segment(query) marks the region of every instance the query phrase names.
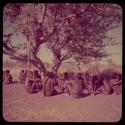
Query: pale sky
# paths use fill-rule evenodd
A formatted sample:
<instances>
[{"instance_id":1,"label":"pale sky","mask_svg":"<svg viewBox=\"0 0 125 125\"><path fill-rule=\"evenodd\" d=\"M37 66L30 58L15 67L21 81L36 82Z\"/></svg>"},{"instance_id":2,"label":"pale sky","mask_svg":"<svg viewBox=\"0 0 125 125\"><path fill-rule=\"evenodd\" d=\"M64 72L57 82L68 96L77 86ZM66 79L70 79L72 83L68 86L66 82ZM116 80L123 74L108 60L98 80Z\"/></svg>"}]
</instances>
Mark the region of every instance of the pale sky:
<instances>
[{"instance_id":1,"label":"pale sky","mask_svg":"<svg viewBox=\"0 0 125 125\"><path fill-rule=\"evenodd\" d=\"M113 62L119 65L122 65L122 27L120 27L114 30L109 32L108 34L114 37L116 42L120 43L118 45L106 47L106 51L109 53L110 53L114 54L105 59L102 59L100 63L103 64L105 64L105 60L110 59L108 58L112 59ZM48 63L52 63L53 56L51 52L44 46L46 45L42 45L40 51L40 53L38 54L42 60L43 61ZM12 37L12 42L15 44L21 42L21 43L24 42L25 44L26 38L20 34L17 36L16 35ZM8 57L4 55L3 57L3 61L7 59Z\"/></svg>"},{"instance_id":2,"label":"pale sky","mask_svg":"<svg viewBox=\"0 0 125 125\"><path fill-rule=\"evenodd\" d=\"M106 51L109 53L110 53L114 54L110 56L103 60L112 59L114 63L121 65L122 65L122 27L120 27L114 30L109 32L109 36L110 34L112 36L116 39L114 40L120 44L114 46L110 46L106 47ZM103 62L102 60L101 62Z\"/></svg>"}]
</instances>

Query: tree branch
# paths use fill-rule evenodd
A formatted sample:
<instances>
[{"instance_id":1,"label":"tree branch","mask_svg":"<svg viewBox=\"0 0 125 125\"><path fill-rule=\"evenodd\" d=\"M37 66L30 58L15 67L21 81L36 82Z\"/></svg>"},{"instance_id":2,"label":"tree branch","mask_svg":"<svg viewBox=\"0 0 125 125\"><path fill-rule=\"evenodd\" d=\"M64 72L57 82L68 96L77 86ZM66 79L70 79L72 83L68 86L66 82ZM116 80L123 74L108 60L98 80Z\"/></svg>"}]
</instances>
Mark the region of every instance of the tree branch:
<instances>
[{"instance_id":1,"label":"tree branch","mask_svg":"<svg viewBox=\"0 0 125 125\"><path fill-rule=\"evenodd\" d=\"M71 55L67 53L60 59L61 61L61 62L71 57Z\"/></svg>"},{"instance_id":2,"label":"tree branch","mask_svg":"<svg viewBox=\"0 0 125 125\"><path fill-rule=\"evenodd\" d=\"M28 56L26 55L21 55L16 53L13 49L13 48L8 47L10 46L6 46L8 45L4 43L3 46L3 53L7 55L12 59L20 61L27 62ZM29 58L31 59L29 61L36 67L41 71L45 73L46 71L46 69L44 65L41 61L34 53L36 53L37 49L32 50L34 51L30 51L34 54L31 54L34 56Z\"/></svg>"},{"instance_id":3,"label":"tree branch","mask_svg":"<svg viewBox=\"0 0 125 125\"><path fill-rule=\"evenodd\" d=\"M45 37L40 39L42 42L43 43L49 40L51 36L55 33L56 29L56 28L57 27L53 28L52 32L48 35Z\"/></svg>"},{"instance_id":4,"label":"tree branch","mask_svg":"<svg viewBox=\"0 0 125 125\"><path fill-rule=\"evenodd\" d=\"M37 21L41 24L43 24L46 12L47 6L46 4L42 4L42 8L41 12L39 16L40 16L40 19ZM40 10L41 8L40 4L39 3L37 6Z\"/></svg>"}]
</instances>

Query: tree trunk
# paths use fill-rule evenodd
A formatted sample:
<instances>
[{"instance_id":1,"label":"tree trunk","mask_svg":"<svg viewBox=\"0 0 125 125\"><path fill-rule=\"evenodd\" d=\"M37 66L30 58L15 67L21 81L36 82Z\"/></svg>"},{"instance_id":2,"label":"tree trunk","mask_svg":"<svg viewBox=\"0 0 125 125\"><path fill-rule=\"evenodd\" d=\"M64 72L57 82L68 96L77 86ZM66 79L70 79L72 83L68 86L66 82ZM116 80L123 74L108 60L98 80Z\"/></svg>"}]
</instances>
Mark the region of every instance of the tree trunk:
<instances>
[{"instance_id":1,"label":"tree trunk","mask_svg":"<svg viewBox=\"0 0 125 125\"><path fill-rule=\"evenodd\" d=\"M54 65L52 68L52 72L57 76L58 71L61 64L61 62L59 62L55 64Z\"/></svg>"},{"instance_id":2,"label":"tree trunk","mask_svg":"<svg viewBox=\"0 0 125 125\"><path fill-rule=\"evenodd\" d=\"M36 67L37 67L39 71L44 73L45 74L46 74L46 70L47 71L44 65L41 60L37 57L35 57L33 62L31 63Z\"/></svg>"},{"instance_id":3,"label":"tree trunk","mask_svg":"<svg viewBox=\"0 0 125 125\"><path fill-rule=\"evenodd\" d=\"M44 73L45 75L46 73L46 69L43 62L42 63L42 59L41 61L37 56L38 48L38 46L34 47L35 46L31 46L31 51L30 49L31 53L31 57L29 57L33 60L32 63L33 65L38 68L39 71Z\"/></svg>"}]
</instances>

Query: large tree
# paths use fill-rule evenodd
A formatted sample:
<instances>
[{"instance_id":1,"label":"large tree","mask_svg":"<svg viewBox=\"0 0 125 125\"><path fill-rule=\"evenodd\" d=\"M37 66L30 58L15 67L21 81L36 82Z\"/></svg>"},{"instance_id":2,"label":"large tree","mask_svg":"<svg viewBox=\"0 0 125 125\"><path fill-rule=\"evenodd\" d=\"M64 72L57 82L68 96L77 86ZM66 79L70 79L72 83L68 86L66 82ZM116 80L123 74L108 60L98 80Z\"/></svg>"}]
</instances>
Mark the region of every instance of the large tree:
<instances>
[{"instance_id":1,"label":"large tree","mask_svg":"<svg viewBox=\"0 0 125 125\"><path fill-rule=\"evenodd\" d=\"M6 34L6 30L5 29L4 36L5 38L3 46L3 52L8 55L9 55L11 59L14 59L22 61L27 61L28 56L27 53L23 54L22 54L20 50L20 53L17 53L17 50L21 49L23 47L20 45L21 41L18 41L19 44L15 47L16 46L12 45L11 39L10 39L13 34L20 32L26 36L28 42L30 42L30 62L38 68L43 72L46 72L46 69L43 63L39 58L37 55L40 45L47 41L48 38L53 34L54 30L54 29L51 31L46 33L46 28L45 31L44 29L44 25L43 24L45 16L46 10L46 5L44 4L39 5L37 4L7 4L4 8L4 28L8 27L12 25L13 31L11 34ZM18 49L14 49L18 47ZM25 46L27 46L26 43Z\"/></svg>"},{"instance_id":2,"label":"large tree","mask_svg":"<svg viewBox=\"0 0 125 125\"><path fill-rule=\"evenodd\" d=\"M3 21L4 27L3 52L11 57L10 58L22 61L27 61L27 53L21 54L18 50L22 48L21 41L18 41L20 46L16 45L16 46L12 45L11 36L16 32L20 32L24 34L30 44L30 62L43 72L47 72L43 62L37 55L41 45L45 43L49 49L53 52L54 57L53 72L57 72L59 67L63 61L72 57L78 62L89 62L93 58L97 58L97 57L101 58L107 55L104 48L107 44L107 40L111 39L107 36L107 32L117 27L121 24L122 16L122 10L120 6L116 4L70 4L66 3L64 4L7 4L4 8ZM12 33L7 33L6 31L10 26L14 29Z\"/></svg>"},{"instance_id":3,"label":"large tree","mask_svg":"<svg viewBox=\"0 0 125 125\"><path fill-rule=\"evenodd\" d=\"M119 26L121 21L121 16L122 12L120 6L119 6L115 4L72 4L72 6L69 4L64 6L62 5L58 6L58 8L52 7L51 8L56 16L55 17L55 23L59 22L61 28L55 32L55 33L51 38L48 43L48 44L54 55L55 59L54 58L55 64L55 70L58 70L60 64L65 60L72 57L79 63L88 63L93 60L102 59L100 58L105 57L109 55L105 52L105 46L111 43L112 38L109 38L107 34L108 31L113 29Z\"/></svg>"}]
</instances>

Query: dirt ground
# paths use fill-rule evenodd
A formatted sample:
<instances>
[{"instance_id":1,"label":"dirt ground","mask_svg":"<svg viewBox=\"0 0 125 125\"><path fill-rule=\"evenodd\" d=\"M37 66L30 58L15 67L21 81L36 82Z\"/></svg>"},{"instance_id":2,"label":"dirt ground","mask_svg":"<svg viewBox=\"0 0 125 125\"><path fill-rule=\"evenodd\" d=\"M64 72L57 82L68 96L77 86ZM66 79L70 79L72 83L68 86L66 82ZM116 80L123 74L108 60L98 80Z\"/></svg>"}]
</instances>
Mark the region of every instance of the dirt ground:
<instances>
[{"instance_id":1,"label":"dirt ground","mask_svg":"<svg viewBox=\"0 0 125 125\"><path fill-rule=\"evenodd\" d=\"M122 116L122 96L113 94L111 95L104 95L100 94L96 95L97 96L92 95L79 99L75 99L71 97L67 94L61 94L56 96L48 97L43 97L43 94L41 90L39 93L33 94L29 94L25 91L24 86L25 85L19 84L15 84L11 85L4 85L3 88L3 117L6 121L10 121L12 122L16 121L23 122L21 121L40 122L90 122L116 122L120 120Z\"/></svg>"}]
</instances>

